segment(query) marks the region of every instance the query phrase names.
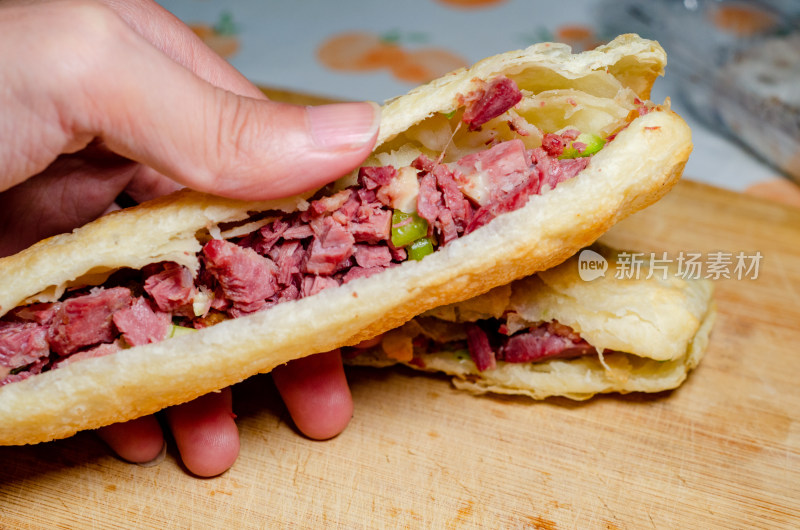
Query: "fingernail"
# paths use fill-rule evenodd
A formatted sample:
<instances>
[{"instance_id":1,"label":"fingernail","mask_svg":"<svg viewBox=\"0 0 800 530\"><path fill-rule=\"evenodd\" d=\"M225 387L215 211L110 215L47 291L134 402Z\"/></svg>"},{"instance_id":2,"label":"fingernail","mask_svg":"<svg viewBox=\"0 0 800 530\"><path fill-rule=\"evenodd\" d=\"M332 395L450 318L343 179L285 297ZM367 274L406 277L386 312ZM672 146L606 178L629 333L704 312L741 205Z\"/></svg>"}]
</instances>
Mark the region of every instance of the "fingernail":
<instances>
[{"instance_id":1,"label":"fingernail","mask_svg":"<svg viewBox=\"0 0 800 530\"><path fill-rule=\"evenodd\" d=\"M346 103L307 107L311 133L315 144L322 149L329 150L357 148L372 140L378 130L380 121L380 107L374 102L360 102L358 103Z\"/></svg>"},{"instance_id":2,"label":"fingernail","mask_svg":"<svg viewBox=\"0 0 800 530\"><path fill-rule=\"evenodd\" d=\"M155 458L150 461L137 463L140 467L153 467L158 465L165 460L167 446L165 442L162 446L162 448L160 452Z\"/></svg>"}]
</instances>

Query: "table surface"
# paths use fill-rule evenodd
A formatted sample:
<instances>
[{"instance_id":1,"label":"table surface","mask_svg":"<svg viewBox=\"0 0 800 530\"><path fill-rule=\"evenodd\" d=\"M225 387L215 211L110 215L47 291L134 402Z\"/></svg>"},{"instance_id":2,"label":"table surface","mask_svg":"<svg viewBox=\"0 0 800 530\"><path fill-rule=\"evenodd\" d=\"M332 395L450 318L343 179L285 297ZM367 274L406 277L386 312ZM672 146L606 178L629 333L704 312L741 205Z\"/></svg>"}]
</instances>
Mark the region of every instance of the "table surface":
<instances>
[{"instance_id":1,"label":"table surface","mask_svg":"<svg viewBox=\"0 0 800 530\"><path fill-rule=\"evenodd\" d=\"M521 398L474 396L455 390L446 378L400 370L350 369L348 374L355 402L354 418L344 433L329 442L313 442L296 434L268 376L257 376L234 388L242 443L241 456L233 468L218 478L203 480L188 477L172 452L158 467L143 468L118 461L88 432L66 440L26 447L0 447L0 527L25 528L125 527L129 526L246 528L272 525L353 528L394 527L455 528L787 528L800 526L800 356L796 355L800 337L800 210L684 180L658 204L621 223L604 238L607 243L646 252L668 252L673 259L683 252L762 253L758 269L746 277L715 280L719 315L705 360L680 389L653 395L602 396L584 403L555 398L541 402Z\"/></svg>"}]
</instances>

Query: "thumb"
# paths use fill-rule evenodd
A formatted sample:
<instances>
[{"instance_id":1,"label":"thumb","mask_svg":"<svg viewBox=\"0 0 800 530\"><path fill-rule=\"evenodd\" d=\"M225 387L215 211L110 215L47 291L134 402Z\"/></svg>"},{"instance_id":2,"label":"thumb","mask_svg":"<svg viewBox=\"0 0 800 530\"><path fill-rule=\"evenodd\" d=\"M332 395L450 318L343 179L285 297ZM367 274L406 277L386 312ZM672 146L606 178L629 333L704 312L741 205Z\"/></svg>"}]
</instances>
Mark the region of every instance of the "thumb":
<instances>
[{"instance_id":1,"label":"thumb","mask_svg":"<svg viewBox=\"0 0 800 530\"><path fill-rule=\"evenodd\" d=\"M155 133L137 119L123 128L134 133L116 137L117 127L110 128L111 133L104 133L105 142L114 151L151 167L180 183L198 190L234 198L258 200L282 197L319 187L353 170L369 155L376 140L380 118L380 107L372 103L348 103L311 107L305 107L252 99L213 89L214 96L199 100L184 114L173 108L174 118L160 125Z\"/></svg>"},{"instance_id":2,"label":"thumb","mask_svg":"<svg viewBox=\"0 0 800 530\"><path fill-rule=\"evenodd\" d=\"M281 197L320 186L345 174L359 165L371 151L377 136L380 114L379 107L373 103L351 103L314 107L290 105L237 95L212 85L163 54L117 18L110 30L98 58L89 62L83 79L83 105L65 105L75 137L98 136L114 152L146 165L188 187L234 198L257 200ZM65 77L74 75L74 71L67 71Z\"/></svg>"}]
</instances>

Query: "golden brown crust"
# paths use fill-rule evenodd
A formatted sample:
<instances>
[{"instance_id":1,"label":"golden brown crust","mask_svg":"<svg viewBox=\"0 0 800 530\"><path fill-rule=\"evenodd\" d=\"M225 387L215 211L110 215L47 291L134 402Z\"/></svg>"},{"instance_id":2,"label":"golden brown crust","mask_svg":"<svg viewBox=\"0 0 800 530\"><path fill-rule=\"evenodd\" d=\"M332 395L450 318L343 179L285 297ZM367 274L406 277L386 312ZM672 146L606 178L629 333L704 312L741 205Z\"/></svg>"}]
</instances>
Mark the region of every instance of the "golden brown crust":
<instances>
[{"instance_id":1,"label":"golden brown crust","mask_svg":"<svg viewBox=\"0 0 800 530\"><path fill-rule=\"evenodd\" d=\"M85 360L0 388L0 444L30 443L68 436L80 430L137 417L223 387L296 358L360 341L401 324L423 311L485 292L493 287L556 265L600 236L617 221L657 200L677 181L691 149L690 130L674 112L662 110L637 118L599 153L582 173L546 194L533 197L523 209L499 217L491 223L418 262L412 262L299 301L283 303L261 313L224 323L194 334L128 350L107 357ZM250 210L303 208L303 198L257 204L248 204L186 192L104 218L71 234L49 239L15 256L0 260L0 274L5 278L0 293L1 313L26 300L51 298L69 281L84 281L86 273L119 267L140 267L145 263L168 259L192 265L192 251L199 249L195 234L231 220L243 219ZM568 57L559 45L543 45L482 61L473 70L452 74L385 106L379 151L387 152L408 141L407 134L427 125L426 117L453 108L459 94L479 75L510 74L526 92L545 82L540 77L551 71L547 89L559 90L575 86L601 94L615 88L620 95L636 84L623 74L626 86L607 72L620 62L647 72L660 72L664 64L663 50L655 43L626 35L597 52Z\"/></svg>"}]
</instances>

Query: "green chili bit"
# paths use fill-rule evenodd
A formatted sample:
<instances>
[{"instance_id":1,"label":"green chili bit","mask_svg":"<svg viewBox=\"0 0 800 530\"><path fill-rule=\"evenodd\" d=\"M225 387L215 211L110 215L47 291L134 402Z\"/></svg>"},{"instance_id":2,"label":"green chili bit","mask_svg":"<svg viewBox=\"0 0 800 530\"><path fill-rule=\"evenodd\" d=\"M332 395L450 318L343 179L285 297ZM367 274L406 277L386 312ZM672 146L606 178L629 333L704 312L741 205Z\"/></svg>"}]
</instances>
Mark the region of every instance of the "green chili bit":
<instances>
[{"instance_id":1,"label":"green chili bit","mask_svg":"<svg viewBox=\"0 0 800 530\"><path fill-rule=\"evenodd\" d=\"M567 145L559 159L568 159L580 157L586 157L594 154L601 150L605 143L604 139L597 135L589 133L581 133L575 140ZM576 143L584 144L585 148L580 151L572 146Z\"/></svg>"},{"instance_id":2,"label":"green chili bit","mask_svg":"<svg viewBox=\"0 0 800 530\"><path fill-rule=\"evenodd\" d=\"M168 333L168 338L172 338L192 333L197 331L196 329L172 324Z\"/></svg>"},{"instance_id":3,"label":"green chili bit","mask_svg":"<svg viewBox=\"0 0 800 530\"><path fill-rule=\"evenodd\" d=\"M443 111L442 114L448 119L450 119L456 114L457 110L457 109L450 112L444 113Z\"/></svg>"},{"instance_id":4,"label":"green chili bit","mask_svg":"<svg viewBox=\"0 0 800 530\"><path fill-rule=\"evenodd\" d=\"M424 237L413 242L407 249L409 259L417 260L418 261L422 259L426 256L434 252L434 248L431 239Z\"/></svg>"},{"instance_id":5,"label":"green chili bit","mask_svg":"<svg viewBox=\"0 0 800 530\"><path fill-rule=\"evenodd\" d=\"M397 248L402 248L427 235L428 227L427 221L419 216L415 213L409 214L398 210L394 210L392 217L391 242Z\"/></svg>"},{"instance_id":6,"label":"green chili bit","mask_svg":"<svg viewBox=\"0 0 800 530\"><path fill-rule=\"evenodd\" d=\"M471 360L471 357L468 349L459 349L452 352L454 357L458 360L460 361L467 360Z\"/></svg>"}]
</instances>

